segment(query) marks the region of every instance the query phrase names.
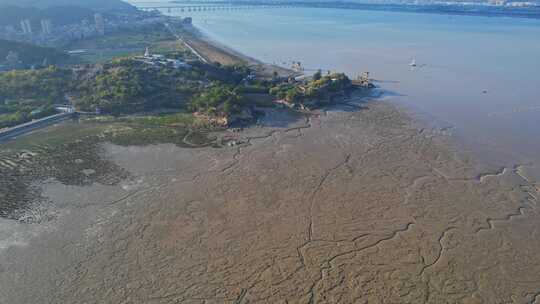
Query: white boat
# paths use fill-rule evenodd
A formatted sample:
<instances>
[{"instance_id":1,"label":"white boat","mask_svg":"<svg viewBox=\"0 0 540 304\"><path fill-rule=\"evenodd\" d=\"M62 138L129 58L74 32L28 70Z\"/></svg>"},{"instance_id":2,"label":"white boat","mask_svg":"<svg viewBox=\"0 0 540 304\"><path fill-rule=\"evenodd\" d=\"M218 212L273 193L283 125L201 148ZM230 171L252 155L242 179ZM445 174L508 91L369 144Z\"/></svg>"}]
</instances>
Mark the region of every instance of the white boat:
<instances>
[{"instance_id":1,"label":"white boat","mask_svg":"<svg viewBox=\"0 0 540 304\"><path fill-rule=\"evenodd\" d=\"M412 59L411 63L409 65L412 67L416 67L417 66L416 61L415 59Z\"/></svg>"}]
</instances>

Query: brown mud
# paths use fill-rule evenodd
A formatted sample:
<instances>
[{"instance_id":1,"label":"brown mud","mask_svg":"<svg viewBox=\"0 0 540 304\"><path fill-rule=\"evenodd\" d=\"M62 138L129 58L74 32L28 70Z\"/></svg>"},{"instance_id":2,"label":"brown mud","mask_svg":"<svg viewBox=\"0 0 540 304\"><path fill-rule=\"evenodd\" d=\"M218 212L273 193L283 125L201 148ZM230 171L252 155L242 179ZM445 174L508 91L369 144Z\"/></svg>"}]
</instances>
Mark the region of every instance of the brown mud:
<instances>
[{"instance_id":1,"label":"brown mud","mask_svg":"<svg viewBox=\"0 0 540 304\"><path fill-rule=\"evenodd\" d=\"M0 251L0 303L535 303L540 300L540 223L538 213L539 184L523 165L479 171L477 161L455 148L451 138L422 127L396 107L385 103L370 103L324 111L289 124L253 127L232 134L242 144L223 148L184 148L173 145L123 146L104 144L101 156L134 176L128 184L66 187L53 182L41 186L51 201L63 201L63 215L54 220L54 229L40 231L39 235Z\"/></svg>"}]
</instances>

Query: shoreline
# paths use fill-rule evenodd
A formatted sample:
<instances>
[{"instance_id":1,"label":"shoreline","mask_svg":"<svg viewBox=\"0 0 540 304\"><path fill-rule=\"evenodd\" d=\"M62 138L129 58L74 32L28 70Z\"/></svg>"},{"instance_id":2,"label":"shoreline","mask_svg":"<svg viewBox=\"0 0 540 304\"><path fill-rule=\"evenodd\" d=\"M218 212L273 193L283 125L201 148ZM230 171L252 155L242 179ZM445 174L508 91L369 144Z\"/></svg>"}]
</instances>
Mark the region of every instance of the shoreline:
<instances>
[{"instance_id":1,"label":"shoreline","mask_svg":"<svg viewBox=\"0 0 540 304\"><path fill-rule=\"evenodd\" d=\"M300 74L285 68L269 64L243 54L206 36L201 30L194 26L190 26L187 28L183 28L183 31L174 33L189 48L193 48L206 62L218 62L223 65L232 64L245 64L256 69L255 70L263 77L271 77L273 72L276 71L280 77L298 76Z\"/></svg>"}]
</instances>

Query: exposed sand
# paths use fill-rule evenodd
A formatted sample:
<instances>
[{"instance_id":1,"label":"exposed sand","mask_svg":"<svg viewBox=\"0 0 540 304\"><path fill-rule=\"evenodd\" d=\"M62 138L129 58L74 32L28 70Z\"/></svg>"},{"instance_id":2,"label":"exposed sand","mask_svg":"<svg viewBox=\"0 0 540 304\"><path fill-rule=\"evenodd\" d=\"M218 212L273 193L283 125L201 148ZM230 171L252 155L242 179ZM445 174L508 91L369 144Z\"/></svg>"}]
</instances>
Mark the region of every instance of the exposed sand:
<instances>
[{"instance_id":1,"label":"exposed sand","mask_svg":"<svg viewBox=\"0 0 540 304\"><path fill-rule=\"evenodd\" d=\"M234 135L249 141L243 147L186 149L168 145L129 148L106 145L106 156L116 164L128 170L136 178L119 186L65 187L53 182L45 186L48 197L64 203L52 228L45 229L23 246L13 246L0 252L0 303L411 303L534 303L540 292L540 254L538 204L538 185L521 165L479 174L474 163L461 153L456 152L449 138L423 128L394 106L384 103L369 103L361 109L345 107L287 125L278 123L266 128L255 127Z\"/></svg>"},{"instance_id":2,"label":"exposed sand","mask_svg":"<svg viewBox=\"0 0 540 304\"><path fill-rule=\"evenodd\" d=\"M188 27L180 33L181 38L200 54L203 58L209 62L218 62L223 65L246 64L255 69L260 76L267 77L272 77L273 72L276 71L281 76L286 77L295 74L292 70L277 66L263 63L258 60L245 55L226 46L218 43L204 36L198 29L193 27L191 28Z\"/></svg>"}]
</instances>

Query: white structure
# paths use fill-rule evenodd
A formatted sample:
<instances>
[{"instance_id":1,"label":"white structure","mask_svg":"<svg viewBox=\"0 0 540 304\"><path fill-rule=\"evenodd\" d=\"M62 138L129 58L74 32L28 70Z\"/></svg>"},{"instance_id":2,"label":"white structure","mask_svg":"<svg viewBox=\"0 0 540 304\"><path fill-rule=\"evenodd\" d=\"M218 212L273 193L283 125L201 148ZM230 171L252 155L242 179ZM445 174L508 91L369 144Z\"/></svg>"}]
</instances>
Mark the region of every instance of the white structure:
<instances>
[{"instance_id":1,"label":"white structure","mask_svg":"<svg viewBox=\"0 0 540 304\"><path fill-rule=\"evenodd\" d=\"M21 22L20 22L22 30L24 34L32 34L32 29L31 24L29 19L23 19L25 20L21 20Z\"/></svg>"},{"instance_id":2,"label":"white structure","mask_svg":"<svg viewBox=\"0 0 540 304\"><path fill-rule=\"evenodd\" d=\"M144 58L148 60L163 60L165 56L157 54L152 54L149 48L150 47L146 47L144 55Z\"/></svg>"},{"instance_id":3,"label":"white structure","mask_svg":"<svg viewBox=\"0 0 540 304\"><path fill-rule=\"evenodd\" d=\"M25 24L24 20L21 20L20 23L22 31L24 34L27 34L26 24Z\"/></svg>"},{"instance_id":4,"label":"white structure","mask_svg":"<svg viewBox=\"0 0 540 304\"><path fill-rule=\"evenodd\" d=\"M190 65L181 60L175 59L167 59L164 55L158 54L152 54L148 46L145 50L144 56L140 57L140 56L135 57L135 59L149 65L154 66L165 66L169 65L176 69L188 69L192 67Z\"/></svg>"},{"instance_id":5,"label":"white structure","mask_svg":"<svg viewBox=\"0 0 540 304\"><path fill-rule=\"evenodd\" d=\"M44 20L41 20L41 25L42 33L46 35L50 35L52 32L52 24L51 20L46 19L42 19Z\"/></svg>"},{"instance_id":6,"label":"white structure","mask_svg":"<svg viewBox=\"0 0 540 304\"><path fill-rule=\"evenodd\" d=\"M19 63L19 57L17 53L10 50L6 58L6 62L11 65L15 65L15 64Z\"/></svg>"},{"instance_id":7,"label":"white structure","mask_svg":"<svg viewBox=\"0 0 540 304\"><path fill-rule=\"evenodd\" d=\"M9 25L4 27L5 31L5 32L9 34L16 33L16 31L14 27L15 26Z\"/></svg>"},{"instance_id":8,"label":"white structure","mask_svg":"<svg viewBox=\"0 0 540 304\"><path fill-rule=\"evenodd\" d=\"M97 31L100 35L104 35L105 33L105 23L104 19L102 15L98 13L97 12L94 16L95 22L95 26Z\"/></svg>"},{"instance_id":9,"label":"white structure","mask_svg":"<svg viewBox=\"0 0 540 304\"><path fill-rule=\"evenodd\" d=\"M166 61L171 64L176 69L188 69L192 66L180 60L171 59L167 59Z\"/></svg>"},{"instance_id":10,"label":"white structure","mask_svg":"<svg viewBox=\"0 0 540 304\"><path fill-rule=\"evenodd\" d=\"M54 105L54 108L58 111L65 113L74 113L75 111L74 107L70 105Z\"/></svg>"}]
</instances>

